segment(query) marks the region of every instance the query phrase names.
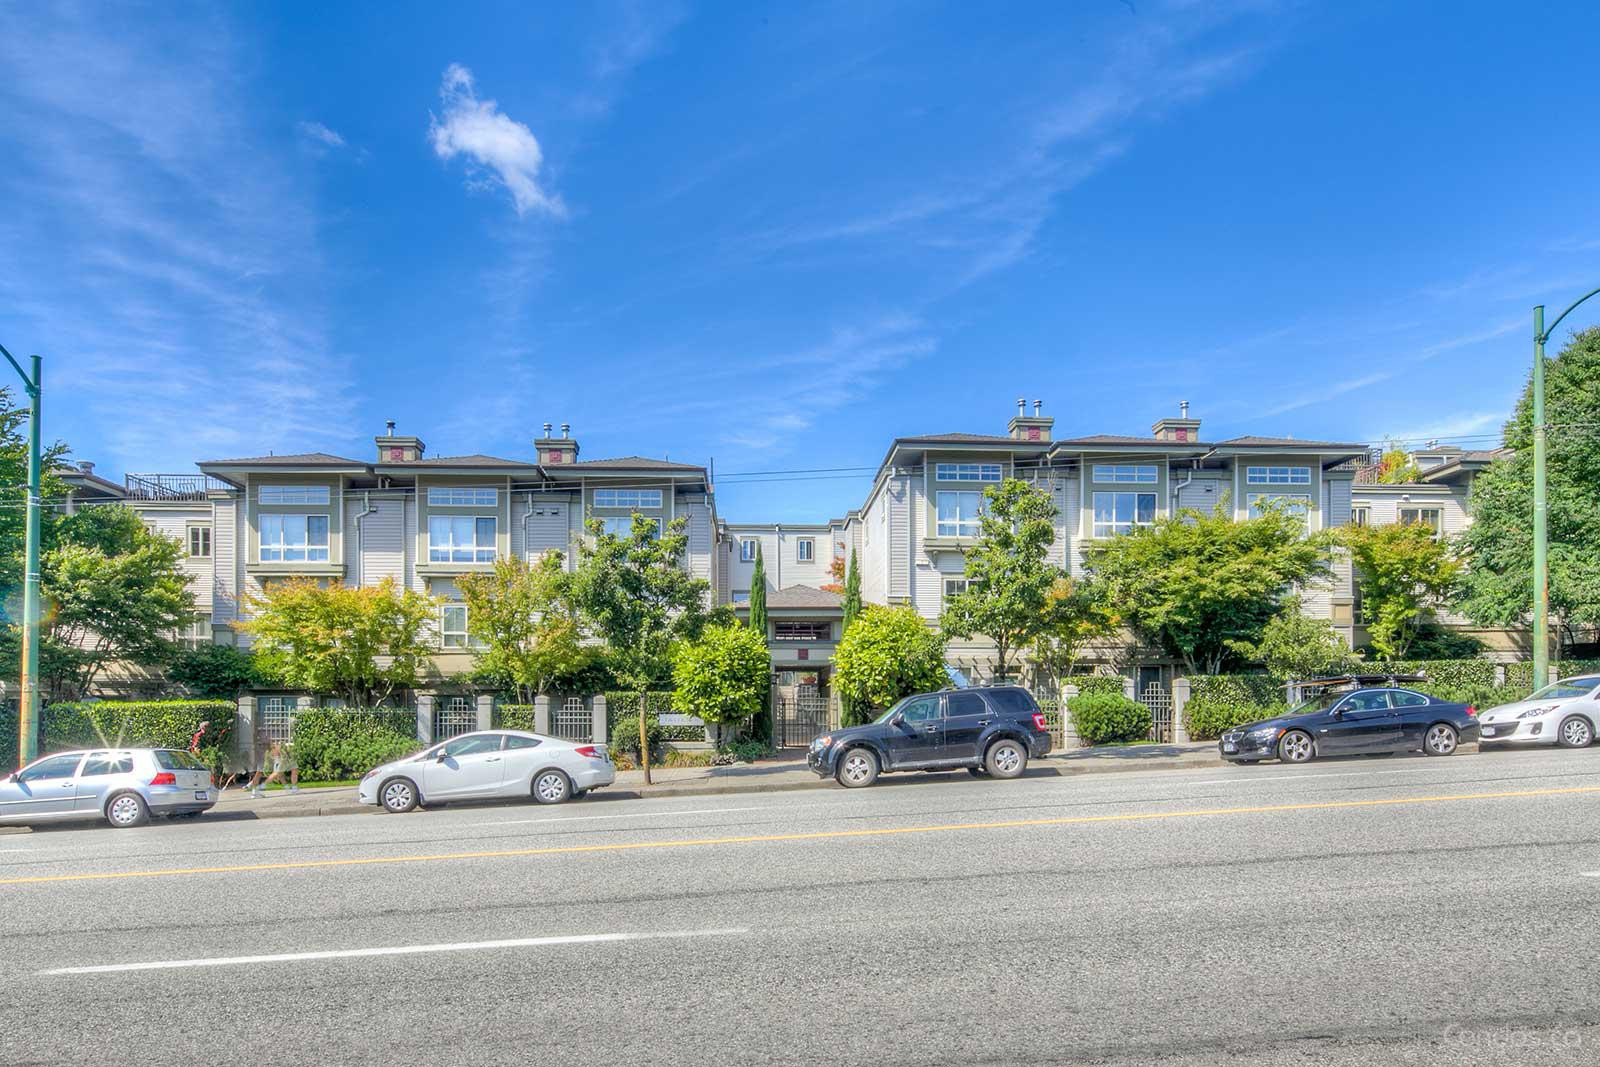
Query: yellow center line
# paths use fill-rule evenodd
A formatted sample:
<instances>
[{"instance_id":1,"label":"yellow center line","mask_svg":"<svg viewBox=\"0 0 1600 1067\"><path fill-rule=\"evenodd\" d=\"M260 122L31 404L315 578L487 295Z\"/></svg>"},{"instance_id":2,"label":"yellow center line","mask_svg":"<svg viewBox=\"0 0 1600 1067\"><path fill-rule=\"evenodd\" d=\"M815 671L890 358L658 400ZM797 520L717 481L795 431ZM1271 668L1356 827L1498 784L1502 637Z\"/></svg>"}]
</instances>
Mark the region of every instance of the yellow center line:
<instances>
[{"instance_id":1,"label":"yellow center line","mask_svg":"<svg viewBox=\"0 0 1600 1067\"><path fill-rule=\"evenodd\" d=\"M790 842L1107 823L1423 804L1462 801L1573 795L1600 793L1600 785L1501 792L1368 799L1158 812L1111 814L986 822L723 837L717 838L565 846L380 857L351 858L120 872L63 874L0 879L0 885L16 885L357 866L379 864L399 864L713 846Z\"/></svg>"}]
</instances>

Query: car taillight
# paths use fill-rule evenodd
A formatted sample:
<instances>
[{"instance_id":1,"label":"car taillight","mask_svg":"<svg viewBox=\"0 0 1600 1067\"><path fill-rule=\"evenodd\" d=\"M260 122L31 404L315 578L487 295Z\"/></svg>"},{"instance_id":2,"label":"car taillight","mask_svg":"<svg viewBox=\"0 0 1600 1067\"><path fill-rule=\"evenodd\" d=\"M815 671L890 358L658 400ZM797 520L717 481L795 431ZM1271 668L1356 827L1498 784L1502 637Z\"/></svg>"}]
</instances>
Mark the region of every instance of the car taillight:
<instances>
[{"instance_id":1,"label":"car taillight","mask_svg":"<svg viewBox=\"0 0 1600 1067\"><path fill-rule=\"evenodd\" d=\"M160 772L148 783L152 786L175 786L177 783L175 774L171 772Z\"/></svg>"},{"instance_id":2,"label":"car taillight","mask_svg":"<svg viewBox=\"0 0 1600 1067\"><path fill-rule=\"evenodd\" d=\"M1466 708L1466 714L1470 717L1475 717L1477 714L1477 708L1473 705L1468 705Z\"/></svg>"},{"instance_id":3,"label":"car taillight","mask_svg":"<svg viewBox=\"0 0 1600 1067\"><path fill-rule=\"evenodd\" d=\"M1032 716L1034 725L1037 730L1044 731L1048 729L1048 724L1045 715L1041 713L1036 713Z\"/></svg>"},{"instance_id":4,"label":"car taillight","mask_svg":"<svg viewBox=\"0 0 1600 1067\"><path fill-rule=\"evenodd\" d=\"M577 754L586 758L595 759L601 758L599 749L594 746L582 746L575 749Z\"/></svg>"}]
</instances>

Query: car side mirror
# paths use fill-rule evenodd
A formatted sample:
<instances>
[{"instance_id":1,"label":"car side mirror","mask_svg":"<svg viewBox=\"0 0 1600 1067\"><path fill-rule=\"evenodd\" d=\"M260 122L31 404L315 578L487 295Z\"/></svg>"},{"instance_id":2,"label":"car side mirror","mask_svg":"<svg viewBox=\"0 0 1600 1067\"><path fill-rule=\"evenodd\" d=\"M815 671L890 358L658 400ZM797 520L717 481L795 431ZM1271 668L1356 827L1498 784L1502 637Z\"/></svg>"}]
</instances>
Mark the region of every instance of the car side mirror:
<instances>
[{"instance_id":1,"label":"car side mirror","mask_svg":"<svg viewBox=\"0 0 1600 1067\"><path fill-rule=\"evenodd\" d=\"M449 754L447 750L442 750L436 755L435 760L442 763L449 758Z\"/></svg>"}]
</instances>

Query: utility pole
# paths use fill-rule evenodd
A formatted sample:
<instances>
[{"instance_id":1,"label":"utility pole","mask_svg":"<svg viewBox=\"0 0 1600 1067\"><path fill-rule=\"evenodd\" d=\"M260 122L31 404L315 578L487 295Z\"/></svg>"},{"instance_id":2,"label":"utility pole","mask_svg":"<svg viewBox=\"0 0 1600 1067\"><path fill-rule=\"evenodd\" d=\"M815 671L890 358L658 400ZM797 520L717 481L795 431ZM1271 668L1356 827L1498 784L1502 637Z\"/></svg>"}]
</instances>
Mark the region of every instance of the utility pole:
<instances>
[{"instance_id":1,"label":"utility pole","mask_svg":"<svg viewBox=\"0 0 1600 1067\"><path fill-rule=\"evenodd\" d=\"M41 533L41 489L42 471L40 415L42 374L41 359L38 355L31 356L32 375L27 374L11 354L0 345L0 350L22 379L29 399L30 425L25 545L24 587L18 749L19 766L24 766L37 757L40 718L39 695L39 648L40 600L39 545Z\"/></svg>"}]
</instances>

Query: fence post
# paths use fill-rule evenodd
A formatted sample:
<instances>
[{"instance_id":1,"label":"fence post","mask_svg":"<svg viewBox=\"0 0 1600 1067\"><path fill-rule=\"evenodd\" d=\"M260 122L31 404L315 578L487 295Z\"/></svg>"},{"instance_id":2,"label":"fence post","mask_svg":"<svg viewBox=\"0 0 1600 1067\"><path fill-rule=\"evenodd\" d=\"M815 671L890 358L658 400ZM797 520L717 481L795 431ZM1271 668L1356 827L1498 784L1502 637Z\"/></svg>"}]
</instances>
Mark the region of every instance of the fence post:
<instances>
[{"instance_id":1,"label":"fence post","mask_svg":"<svg viewBox=\"0 0 1600 1067\"><path fill-rule=\"evenodd\" d=\"M1137 684L1135 678L1131 676L1123 676L1122 680L1123 686L1123 692L1126 697L1131 700L1138 700Z\"/></svg>"},{"instance_id":2,"label":"fence post","mask_svg":"<svg viewBox=\"0 0 1600 1067\"><path fill-rule=\"evenodd\" d=\"M607 703L604 694L595 694L591 700L591 726L592 742L599 744L604 744L608 742L608 726Z\"/></svg>"},{"instance_id":3,"label":"fence post","mask_svg":"<svg viewBox=\"0 0 1600 1067\"><path fill-rule=\"evenodd\" d=\"M489 694L479 694L476 698L476 730L485 731L493 728L494 697Z\"/></svg>"},{"instance_id":4,"label":"fence post","mask_svg":"<svg viewBox=\"0 0 1600 1067\"><path fill-rule=\"evenodd\" d=\"M545 693L535 696L535 733L545 736L551 736L551 697Z\"/></svg>"},{"instance_id":5,"label":"fence post","mask_svg":"<svg viewBox=\"0 0 1600 1067\"><path fill-rule=\"evenodd\" d=\"M1172 685L1172 739L1175 744L1187 744L1190 740L1183 719L1183 712L1191 695L1191 683L1187 677L1174 678Z\"/></svg>"},{"instance_id":6,"label":"fence post","mask_svg":"<svg viewBox=\"0 0 1600 1067\"><path fill-rule=\"evenodd\" d=\"M1505 687L1506 682L1506 667L1504 663L1498 662L1494 664L1494 683L1497 688Z\"/></svg>"},{"instance_id":7,"label":"fence post","mask_svg":"<svg viewBox=\"0 0 1600 1067\"><path fill-rule=\"evenodd\" d=\"M1079 687L1073 684L1068 684L1061 687L1060 706L1060 712L1062 727L1063 749L1079 746L1080 740L1073 719L1068 710L1071 699L1079 695Z\"/></svg>"},{"instance_id":8,"label":"fence post","mask_svg":"<svg viewBox=\"0 0 1600 1067\"><path fill-rule=\"evenodd\" d=\"M255 763L254 741L256 733L256 698L252 693L238 697L235 729L236 735L234 739L236 754L244 760L247 767L252 770L259 765Z\"/></svg>"},{"instance_id":9,"label":"fence post","mask_svg":"<svg viewBox=\"0 0 1600 1067\"><path fill-rule=\"evenodd\" d=\"M416 725L418 740L424 744L429 744L434 738L434 698L432 694L418 694L416 698Z\"/></svg>"}]
</instances>

